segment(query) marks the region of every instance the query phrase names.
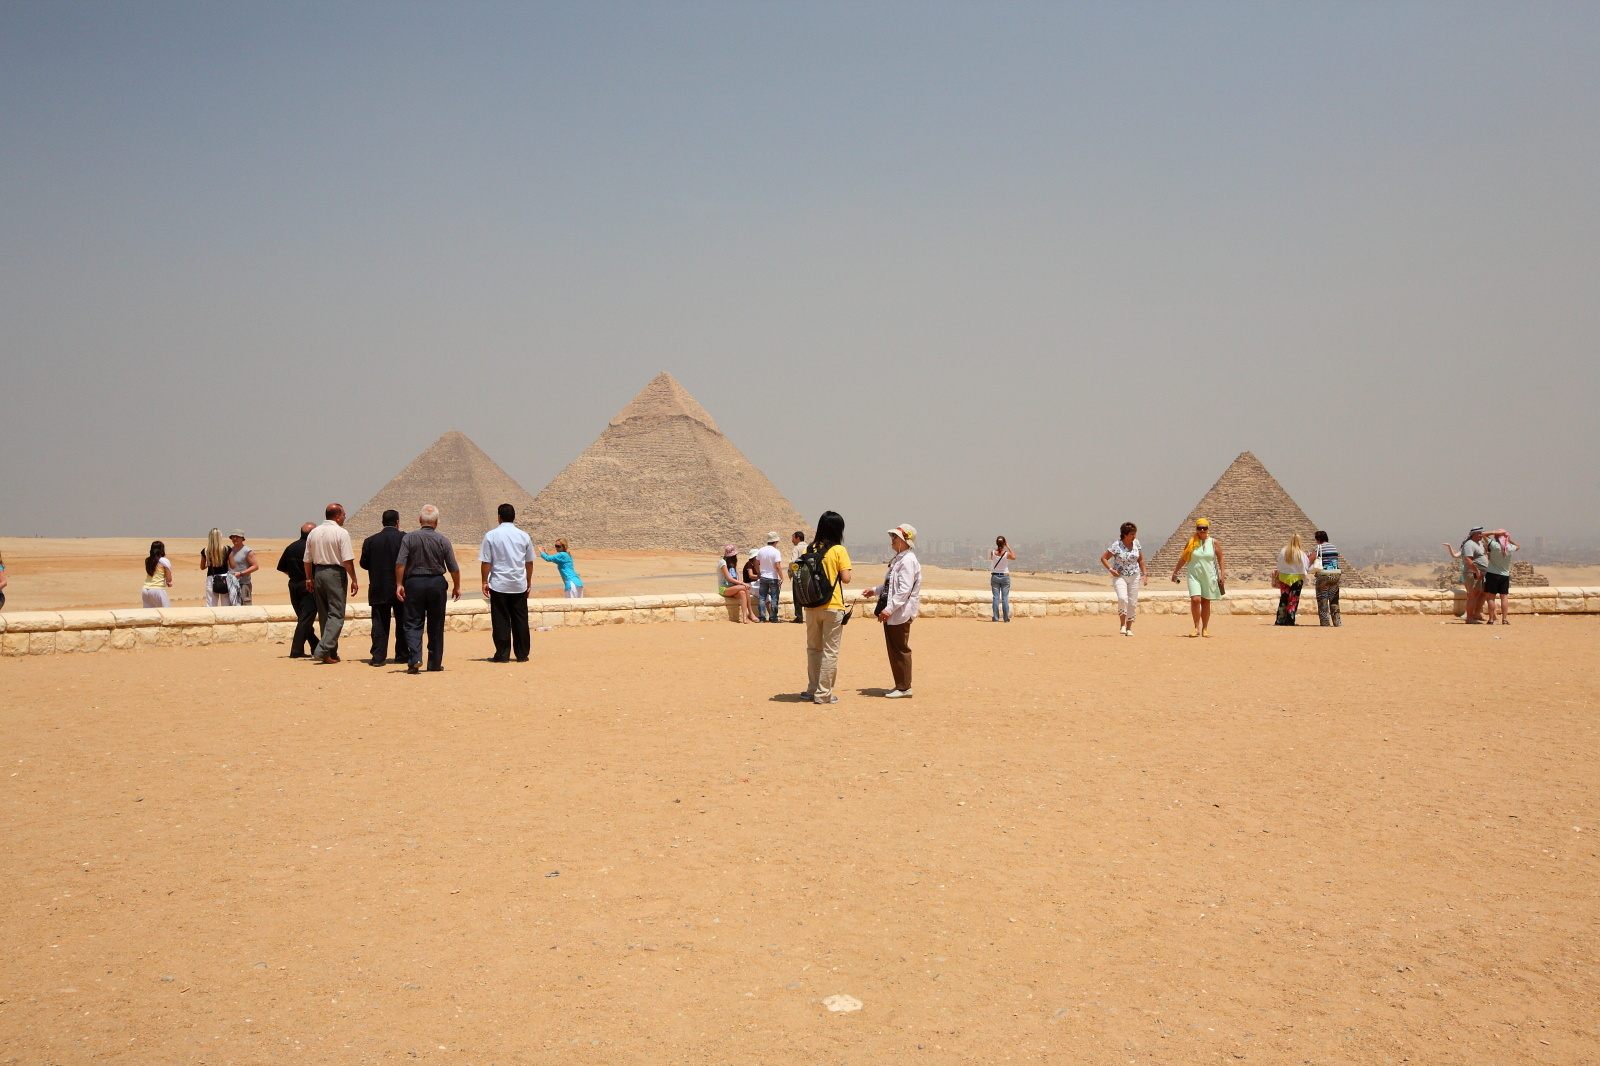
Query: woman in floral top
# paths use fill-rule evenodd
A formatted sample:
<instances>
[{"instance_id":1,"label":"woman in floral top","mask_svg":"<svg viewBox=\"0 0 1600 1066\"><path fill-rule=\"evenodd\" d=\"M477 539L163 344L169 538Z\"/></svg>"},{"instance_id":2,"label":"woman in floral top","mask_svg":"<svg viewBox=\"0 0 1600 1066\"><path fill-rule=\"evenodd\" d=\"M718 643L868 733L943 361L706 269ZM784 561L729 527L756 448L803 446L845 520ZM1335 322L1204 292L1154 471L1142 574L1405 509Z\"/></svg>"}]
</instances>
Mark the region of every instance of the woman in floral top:
<instances>
[{"instance_id":1,"label":"woman in floral top","mask_svg":"<svg viewBox=\"0 0 1600 1066\"><path fill-rule=\"evenodd\" d=\"M1119 540L1113 542L1102 556L1102 564L1114 578L1113 585L1118 604L1119 632L1125 636L1132 636L1132 628L1137 608L1138 591L1145 579L1145 564L1140 543L1136 537L1137 528L1134 523L1125 522L1121 527Z\"/></svg>"}]
</instances>

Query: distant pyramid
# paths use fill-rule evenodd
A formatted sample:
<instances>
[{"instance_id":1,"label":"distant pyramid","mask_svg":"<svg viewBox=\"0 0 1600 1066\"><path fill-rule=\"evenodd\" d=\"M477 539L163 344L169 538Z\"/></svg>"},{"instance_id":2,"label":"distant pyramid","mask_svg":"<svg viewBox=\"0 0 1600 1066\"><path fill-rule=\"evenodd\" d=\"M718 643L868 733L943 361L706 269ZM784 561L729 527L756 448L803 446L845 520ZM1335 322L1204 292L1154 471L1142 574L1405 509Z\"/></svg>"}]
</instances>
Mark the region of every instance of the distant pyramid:
<instances>
[{"instance_id":1,"label":"distant pyramid","mask_svg":"<svg viewBox=\"0 0 1600 1066\"><path fill-rule=\"evenodd\" d=\"M541 545L564 536L575 548L680 550L718 553L726 542L736 544L742 553L763 542L766 532L775 530L783 537L805 526L802 517L763 474L724 436L708 413L667 372L660 373L613 418L597 440L536 496L523 524Z\"/></svg>"},{"instance_id":2,"label":"distant pyramid","mask_svg":"<svg viewBox=\"0 0 1600 1066\"><path fill-rule=\"evenodd\" d=\"M453 429L443 434L350 518L346 524L355 543L380 529L382 511L392 508L400 511L403 532L417 527L416 517L422 506L432 503L443 513L439 529L455 543L476 544L484 532L498 524L497 509L502 502L516 506L519 520L532 505L532 497L488 456L463 434Z\"/></svg>"},{"instance_id":3,"label":"distant pyramid","mask_svg":"<svg viewBox=\"0 0 1600 1066\"><path fill-rule=\"evenodd\" d=\"M1151 565L1151 578L1164 580L1176 565L1199 517L1209 518L1211 532L1223 549L1226 569L1231 579L1241 583L1268 580L1277 567L1279 556L1292 533L1298 533L1309 555L1317 527L1252 453L1245 451L1235 459L1159 551ZM1361 588L1369 583L1365 575L1346 568L1341 584Z\"/></svg>"}]
</instances>

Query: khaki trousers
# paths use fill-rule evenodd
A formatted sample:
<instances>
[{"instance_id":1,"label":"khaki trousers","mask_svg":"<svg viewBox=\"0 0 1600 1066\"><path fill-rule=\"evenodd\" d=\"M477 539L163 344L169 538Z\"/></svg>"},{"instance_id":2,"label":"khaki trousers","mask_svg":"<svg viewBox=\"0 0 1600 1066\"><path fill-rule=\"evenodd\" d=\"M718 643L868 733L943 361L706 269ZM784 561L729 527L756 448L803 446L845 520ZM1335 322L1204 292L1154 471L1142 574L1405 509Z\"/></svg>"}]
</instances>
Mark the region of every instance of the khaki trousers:
<instances>
[{"instance_id":1,"label":"khaki trousers","mask_svg":"<svg viewBox=\"0 0 1600 1066\"><path fill-rule=\"evenodd\" d=\"M844 611L824 608L805 608L806 623L808 683L807 690L817 702L827 702L832 696L836 680L839 649L842 638Z\"/></svg>"}]
</instances>

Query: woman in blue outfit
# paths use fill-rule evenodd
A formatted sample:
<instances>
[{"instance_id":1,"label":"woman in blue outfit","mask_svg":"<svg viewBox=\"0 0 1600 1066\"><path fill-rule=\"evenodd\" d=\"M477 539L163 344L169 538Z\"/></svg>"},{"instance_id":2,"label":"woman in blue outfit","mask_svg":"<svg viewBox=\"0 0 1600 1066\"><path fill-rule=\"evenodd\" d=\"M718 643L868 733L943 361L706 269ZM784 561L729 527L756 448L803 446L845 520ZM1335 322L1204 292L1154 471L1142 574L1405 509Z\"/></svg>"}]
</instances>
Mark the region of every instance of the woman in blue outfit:
<instances>
[{"instance_id":1,"label":"woman in blue outfit","mask_svg":"<svg viewBox=\"0 0 1600 1066\"><path fill-rule=\"evenodd\" d=\"M563 538L555 542L553 546L555 550L553 554L539 552L540 558L557 566L565 589L566 598L583 598L583 583L576 571L573 559L568 549L568 544Z\"/></svg>"}]
</instances>

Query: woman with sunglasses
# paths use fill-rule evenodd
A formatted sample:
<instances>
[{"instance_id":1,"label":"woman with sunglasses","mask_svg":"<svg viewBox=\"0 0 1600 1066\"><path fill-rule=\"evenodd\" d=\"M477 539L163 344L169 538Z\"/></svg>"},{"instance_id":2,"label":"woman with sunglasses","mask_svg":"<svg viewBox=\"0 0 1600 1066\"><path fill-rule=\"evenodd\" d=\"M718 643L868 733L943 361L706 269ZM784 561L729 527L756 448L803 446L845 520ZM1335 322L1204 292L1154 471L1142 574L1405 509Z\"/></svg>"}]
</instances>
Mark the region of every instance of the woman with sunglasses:
<instances>
[{"instance_id":1,"label":"woman with sunglasses","mask_svg":"<svg viewBox=\"0 0 1600 1066\"><path fill-rule=\"evenodd\" d=\"M1209 534L1209 520L1200 518L1171 576L1173 582L1178 583L1180 571L1187 567L1187 582L1194 628L1190 637L1207 637L1212 601L1222 598L1225 592L1225 563L1222 548Z\"/></svg>"}]
</instances>

